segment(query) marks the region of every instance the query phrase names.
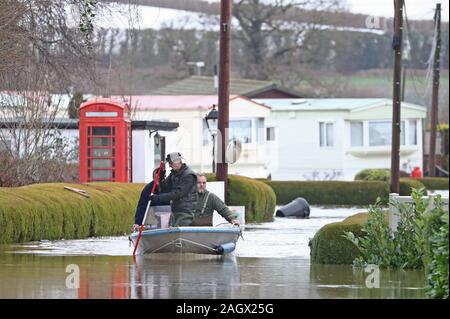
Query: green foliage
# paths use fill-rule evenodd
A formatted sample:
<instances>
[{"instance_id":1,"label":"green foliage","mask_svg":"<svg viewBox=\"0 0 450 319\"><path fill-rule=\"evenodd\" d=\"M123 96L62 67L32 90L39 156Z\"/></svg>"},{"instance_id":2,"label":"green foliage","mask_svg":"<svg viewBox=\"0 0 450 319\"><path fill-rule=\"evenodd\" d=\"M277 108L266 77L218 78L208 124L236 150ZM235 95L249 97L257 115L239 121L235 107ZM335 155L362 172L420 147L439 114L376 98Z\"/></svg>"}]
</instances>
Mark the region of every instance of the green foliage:
<instances>
[{"instance_id":1,"label":"green foliage","mask_svg":"<svg viewBox=\"0 0 450 319\"><path fill-rule=\"evenodd\" d=\"M257 180L241 176L229 175L228 182L228 205L235 206L245 206L245 217L247 222L261 222L272 221L276 203L276 197L274 191L266 184ZM215 175L209 173L207 177L210 181L215 181Z\"/></svg>"},{"instance_id":2,"label":"green foliage","mask_svg":"<svg viewBox=\"0 0 450 319\"><path fill-rule=\"evenodd\" d=\"M406 268L421 268L423 259L423 250L419 242L422 235L422 226L421 219L428 204L422 200L423 192L414 190L412 194L415 205L407 204L395 201L390 203L398 210L399 220L397 230L393 233L383 216L381 206L379 202L374 205L369 207L368 221L363 228L364 236L359 237L352 233L346 232L345 237L357 247L362 255L355 259L354 264L358 266L362 266L368 264L375 264L381 267Z\"/></svg>"},{"instance_id":3,"label":"green foliage","mask_svg":"<svg viewBox=\"0 0 450 319\"><path fill-rule=\"evenodd\" d=\"M365 169L356 174L355 181L382 181L390 183L390 171L385 169ZM400 178L399 185L400 183L400 195L405 196L410 196L412 189L419 189L424 188L424 184L417 180L409 178Z\"/></svg>"},{"instance_id":4,"label":"green foliage","mask_svg":"<svg viewBox=\"0 0 450 319\"><path fill-rule=\"evenodd\" d=\"M389 190L389 186L387 182L371 181L357 181L353 182L337 181L267 181L263 181L270 186L275 192L278 205L282 205L287 204L298 197L303 197L312 205L368 205L374 202L379 197L386 203L388 202Z\"/></svg>"},{"instance_id":5,"label":"green foliage","mask_svg":"<svg viewBox=\"0 0 450 319\"><path fill-rule=\"evenodd\" d=\"M415 179L407 178L400 178L399 187L400 185L400 190L399 195L404 196L409 196L411 195L413 190L418 190L422 189L423 194L427 196L427 192L424 185L421 181Z\"/></svg>"},{"instance_id":6,"label":"green foliage","mask_svg":"<svg viewBox=\"0 0 450 319\"><path fill-rule=\"evenodd\" d=\"M429 190L449 190L449 178L443 177L424 177L424 178L417 180L419 181Z\"/></svg>"},{"instance_id":7,"label":"green foliage","mask_svg":"<svg viewBox=\"0 0 450 319\"><path fill-rule=\"evenodd\" d=\"M356 174L355 179L354 177L355 180L374 181L382 181L389 182L390 180L390 171L385 169L365 169Z\"/></svg>"},{"instance_id":8,"label":"green foliage","mask_svg":"<svg viewBox=\"0 0 450 319\"><path fill-rule=\"evenodd\" d=\"M399 218L397 229L392 231L384 218L379 202L369 208L368 220L362 229L363 235L350 231L345 231L343 236L357 248L360 254L353 261L354 266L363 266L369 264L374 264L386 268L415 269L425 268L427 275L427 296L434 298L448 298L448 232L449 228L448 221L448 212L444 211L441 196L436 196L432 206L429 198L424 198L424 189L411 191L412 203L403 203L395 200L390 203L396 210Z\"/></svg>"},{"instance_id":9,"label":"green foliage","mask_svg":"<svg viewBox=\"0 0 450 319\"><path fill-rule=\"evenodd\" d=\"M318 231L310 242L311 254L311 263L318 264L351 264L353 260L359 256L359 252L356 246L341 237L346 231L356 235L362 235L362 229L361 224L350 222L340 222L335 223L327 224Z\"/></svg>"},{"instance_id":10,"label":"green foliage","mask_svg":"<svg viewBox=\"0 0 450 319\"><path fill-rule=\"evenodd\" d=\"M78 238L85 238L93 236L105 236L120 235L126 233L134 220L134 215L137 203L143 184L105 183L94 183L89 185L99 185L109 188L110 192L97 189L89 186L77 184L54 184L37 184L15 188L0 188L0 243L11 243L31 241L46 239L50 240ZM90 198L86 198L75 193L64 189L64 185L88 191Z\"/></svg>"},{"instance_id":11,"label":"green foliage","mask_svg":"<svg viewBox=\"0 0 450 319\"><path fill-rule=\"evenodd\" d=\"M449 299L449 213L440 216L440 222L435 225L435 227L429 227L432 232L429 238L430 249L429 250L430 255L426 265L427 265L427 278L426 295L430 298L442 298Z\"/></svg>"}]
</instances>

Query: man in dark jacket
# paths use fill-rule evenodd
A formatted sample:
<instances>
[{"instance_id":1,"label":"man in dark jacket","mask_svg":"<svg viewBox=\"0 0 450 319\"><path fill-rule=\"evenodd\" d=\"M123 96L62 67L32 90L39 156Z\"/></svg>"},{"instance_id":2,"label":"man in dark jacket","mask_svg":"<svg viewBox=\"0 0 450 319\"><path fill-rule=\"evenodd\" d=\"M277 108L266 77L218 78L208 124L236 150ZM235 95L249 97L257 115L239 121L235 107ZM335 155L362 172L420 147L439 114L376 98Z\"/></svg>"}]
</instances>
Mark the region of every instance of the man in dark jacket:
<instances>
[{"instance_id":1,"label":"man in dark jacket","mask_svg":"<svg viewBox=\"0 0 450 319\"><path fill-rule=\"evenodd\" d=\"M133 226L133 230L137 230L142 223L148 203L153 186L156 181L157 169L153 170L153 181L147 184L142 191L140 197L137 207L135 217L135 222ZM169 201L164 202L159 200L153 200L149 206L157 206L170 205ZM160 194L161 188L158 182L154 194Z\"/></svg>"},{"instance_id":2,"label":"man in dark jacket","mask_svg":"<svg viewBox=\"0 0 450 319\"><path fill-rule=\"evenodd\" d=\"M173 227L182 226L187 226L191 225L194 215L198 200L197 187L197 178L195 172L182 162L182 158L180 153L176 152L168 154L166 160L172 169L168 177L164 179L165 174L164 170L160 178L161 192L160 194L151 196L150 199L162 202L170 201L172 213L169 222L169 226Z\"/></svg>"}]
</instances>

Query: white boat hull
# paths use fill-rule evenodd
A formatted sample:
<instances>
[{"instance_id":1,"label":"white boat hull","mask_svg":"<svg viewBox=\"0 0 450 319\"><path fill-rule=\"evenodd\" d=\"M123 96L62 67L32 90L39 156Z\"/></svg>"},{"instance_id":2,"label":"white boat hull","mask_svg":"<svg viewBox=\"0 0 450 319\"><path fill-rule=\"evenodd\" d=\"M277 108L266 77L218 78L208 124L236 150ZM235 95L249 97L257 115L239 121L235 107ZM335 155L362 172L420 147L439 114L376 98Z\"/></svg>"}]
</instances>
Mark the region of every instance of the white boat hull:
<instances>
[{"instance_id":1,"label":"white boat hull","mask_svg":"<svg viewBox=\"0 0 450 319\"><path fill-rule=\"evenodd\" d=\"M164 253L186 253L203 254L224 255L232 252L241 233L240 227L174 227L161 229L143 230L137 250L137 254L141 255L145 254ZM131 233L130 239L135 246L139 232Z\"/></svg>"}]
</instances>

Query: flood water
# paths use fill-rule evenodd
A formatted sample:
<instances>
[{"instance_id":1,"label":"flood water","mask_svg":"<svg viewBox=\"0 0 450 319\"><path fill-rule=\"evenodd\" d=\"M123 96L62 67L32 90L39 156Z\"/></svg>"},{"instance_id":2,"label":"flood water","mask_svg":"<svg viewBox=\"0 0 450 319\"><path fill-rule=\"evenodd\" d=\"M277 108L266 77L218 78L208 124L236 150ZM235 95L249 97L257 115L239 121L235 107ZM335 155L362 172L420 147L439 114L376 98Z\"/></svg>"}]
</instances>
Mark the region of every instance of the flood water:
<instances>
[{"instance_id":1,"label":"flood water","mask_svg":"<svg viewBox=\"0 0 450 319\"><path fill-rule=\"evenodd\" d=\"M380 288L367 288L366 281L368 273L350 266L324 265L310 265L308 242L323 225L341 220L356 213L366 211L366 208L330 208L312 207L310 219L294 219L276 218L273 223L248 224L233 255L222 257L203 257L188 255L167 255L139 257L133 262L127 237L98 238L82 240L47 241L14 245L0 246L0 298L269 298L424 298L424 275L422 271L380 271ZM79 289L74 284L73 275L79 271Z\"/></svg>"}]
</instances>

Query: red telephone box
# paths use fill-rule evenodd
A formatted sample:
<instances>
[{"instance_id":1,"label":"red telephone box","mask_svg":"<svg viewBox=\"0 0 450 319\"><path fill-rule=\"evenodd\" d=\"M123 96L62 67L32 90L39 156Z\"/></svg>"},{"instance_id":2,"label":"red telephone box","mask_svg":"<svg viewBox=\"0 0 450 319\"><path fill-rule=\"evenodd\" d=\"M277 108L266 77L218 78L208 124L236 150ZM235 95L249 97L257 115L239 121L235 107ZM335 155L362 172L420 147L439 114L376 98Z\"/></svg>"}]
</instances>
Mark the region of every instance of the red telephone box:
<instances>
[{"instance_id":1,"label":"red telephone box","mask_svg":"<svg viewBox=\"0 0 450 319\"><path fill-rule=\"evenodd\" d=\"M102 98L83 103L80 107L79 141L80 149L80 182L95 182L99 181L122 182L131 182L131 132L130 109L128 105L114 100Z\"/></svg>"}]
</instances>

